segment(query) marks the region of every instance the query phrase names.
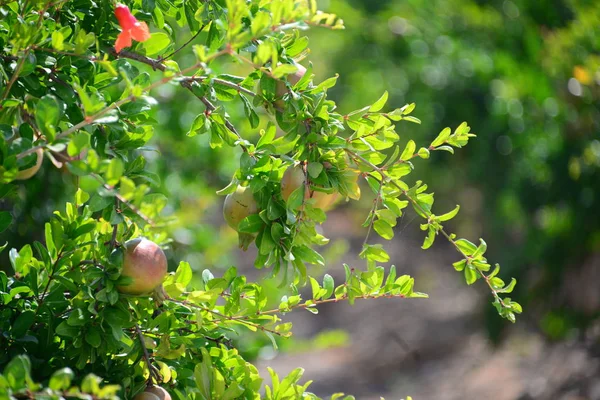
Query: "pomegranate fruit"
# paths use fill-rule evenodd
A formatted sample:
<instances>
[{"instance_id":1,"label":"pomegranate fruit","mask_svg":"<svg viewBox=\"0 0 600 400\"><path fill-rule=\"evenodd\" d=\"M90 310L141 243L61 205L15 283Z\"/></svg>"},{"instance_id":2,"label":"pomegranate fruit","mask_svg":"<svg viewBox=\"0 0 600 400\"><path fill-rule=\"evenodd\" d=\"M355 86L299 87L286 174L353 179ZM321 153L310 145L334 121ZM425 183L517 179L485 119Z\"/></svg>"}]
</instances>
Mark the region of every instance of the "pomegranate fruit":
<instances>
[{"instance_id":1,"label":"pomegranate fruit","mask_svg":"<svg viewBox=\"0 0 600 400\"><path fill-rule=\"evenodd\" d=\"M171 400L171 397L167 391L163 388L159 386L148 386L145 391L135 396L133 400Z\"/></svg>"},{"instance_id":2,"label":"pomegranate fruit","mask_svg":"<svg viewBox=\"0 0 600 400\"><path fill-rule=\"evenodd\" d=\"M250 215L258 213L258 206L254 198L252 191L249 187L238 185L236 191L227 195L224 202L223 213L225 220L229 226L238 232L239 245L243 250L247 250L248 246L254 239L255 235L247 233L239 232L239 225L241 221Z\"/></svg>"},{"instance_id":3,"label":"pomegranate fruit","mask_svg":"<svg viewBox=\"0 0 600 400\"><path fill-rule=\"evenodd\" d=\"M167 273L167 259L161 248L153 242L144 238L138 238L127 241L124 245L124 252L123 267L120 275L132 278L131 284L116 287L122 293L136 295L148 294L161 285Z\"/></svg>"},{"instance_id":4,"label":"pomegranate fruit","mask_svg":"<svg viewBox=\"0 0 600 400\"><path fill-rule=\"evenodd\" d=\"M289 167L284 174L281 183L281 190L282 198L286 201L294 191L304 185L305 185L305 174L300 165ZM314 207L326 210L333 206L339 198L339 193L325 193L314 190L310 191L305 191L305 195L304 193L305 200L314 199Z\"/></svg>"}]
</instances>

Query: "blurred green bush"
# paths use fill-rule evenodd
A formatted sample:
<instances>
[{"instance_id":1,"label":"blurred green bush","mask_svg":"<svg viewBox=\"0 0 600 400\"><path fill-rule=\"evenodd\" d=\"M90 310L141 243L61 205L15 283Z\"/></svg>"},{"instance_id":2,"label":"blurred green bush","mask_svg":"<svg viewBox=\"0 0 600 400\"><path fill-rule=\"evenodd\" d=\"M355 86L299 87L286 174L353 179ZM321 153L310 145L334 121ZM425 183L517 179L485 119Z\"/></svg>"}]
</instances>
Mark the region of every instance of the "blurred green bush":
<instances>
[{"instance_id":1,"label":"blurred green bush","mask_svg":"<svg viewBox=\"0 0 600 400\"><path fill-rule=\"evenodd\" d=\"M418 0L330 0L326 8L344 17L347 34L320 30L310 31L312 53L322 59L315 60L318 77L340 73L339 83L330 94L344 111L356 108L374 99L387 87L390 91L390 105L399 106L406 102L417 102L416 114L423 122L423 126L403 126L409 136L422 139L425 144L443 127L467 121L478 136L471 146L454 157L437 157L439 164L431 163L428 180L440 198L480 211L457 218L458 230L476 239L485 231L490 240L490 254L523 283L515 297L529 305L530 314L550 338L563 338L573 327L586 326L600 315L600 301L596 295L581 297L597 291L597 280L584 278L600 268L593 254L600 251L600 113L598 107L600 96L600 2L559 0L534 1ZM497 332L499 320L490 314L490 332Z\"/></svg>"}]
</instances>

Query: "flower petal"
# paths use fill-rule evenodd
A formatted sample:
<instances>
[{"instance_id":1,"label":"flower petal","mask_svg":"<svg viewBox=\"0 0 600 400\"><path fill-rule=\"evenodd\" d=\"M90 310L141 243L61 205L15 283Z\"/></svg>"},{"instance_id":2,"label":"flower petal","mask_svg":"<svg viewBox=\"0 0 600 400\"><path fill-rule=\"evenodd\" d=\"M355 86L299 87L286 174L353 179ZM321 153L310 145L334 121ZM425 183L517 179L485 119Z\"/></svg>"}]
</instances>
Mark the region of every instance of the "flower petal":
<instances>
[{"instance_id":1,"label":"flower petal","mask_svg":"<svg viewBox=\"0 0 600 400\"><path fill-rule=\"evenodd\" d=\"M131 13L129 9L126 5L122 4L117 4L114 11L116 17L120 25L123 30L128 30L132 28L136 24L137 20Z\"/></svg>"},{"instance_id":2,"label":"flower petal","mask_svg":"<svg viewBox=\"0 0 600 400\"><path fill-rule=\"evenodd\" d=\"M143 42L149 39L150 38L150 34L149 29L146 23L141 21L138 21L131 30L131 37L135 40L139 42Z\"/></svg>"},{"instance_id":3,"label":"flower petal","mask_svg":"<svg viewBox=\"0 0 600 400\"><path fill-rule=\"evenodd\" d=\"M124 30L119 34L115 43L115 50L118 54L122 49L126 47L130 47L132 44L131 32L128 30Z\"/></svg>"}]
</instances>

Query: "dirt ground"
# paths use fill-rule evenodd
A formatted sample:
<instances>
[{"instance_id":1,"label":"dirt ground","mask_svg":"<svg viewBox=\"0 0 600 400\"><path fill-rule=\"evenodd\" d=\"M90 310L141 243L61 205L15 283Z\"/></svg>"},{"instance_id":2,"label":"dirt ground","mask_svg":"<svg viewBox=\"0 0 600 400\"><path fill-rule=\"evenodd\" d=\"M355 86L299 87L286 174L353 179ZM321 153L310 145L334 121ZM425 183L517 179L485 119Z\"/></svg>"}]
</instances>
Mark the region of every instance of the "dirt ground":
<instances>
[{"instance_id":1,"label":"dirt ground","mask_svg":"<svg viewBox=\"0 0 600 400\"><path fill-rule=\"evenodd\" d=\"M310 390L322 397L337 392L354 394L357 399L378 399L397 400L412 396L414 400L430 399L443 400L531 400L535 399L578 400L600 400L600 358L593 356L581 339L558 343L549 343L527 323L525 318L510 329L499 346L493 346L482 326L482 308L491 306L490 294L478 285L467 287L451 265L457 256L447 247L439 243L426 252L422 250L417 224L401 232L387 247L399 274L409 274L415 277L417 290L429 293L430 299L394 300L358 300L354 306L339 303L322 306L318 315L296 310L285 317L294 323L294 336L307 341L324 331L339 329L348 331L349 339L344 346L304 351L280 352L272 358L258 360L258 365L265 374L267 365L274 368L281 376L298 366L305 369L304 380L314 380ZM349 228L344 218L332 218L324 228L327 237L347 237ZM343 262L356 265L365 265L356 257L363 238L350 239L351 250L343 258ZM343 278L342 263L327 270L340 282Z\"/></svg>"}]
</instances>

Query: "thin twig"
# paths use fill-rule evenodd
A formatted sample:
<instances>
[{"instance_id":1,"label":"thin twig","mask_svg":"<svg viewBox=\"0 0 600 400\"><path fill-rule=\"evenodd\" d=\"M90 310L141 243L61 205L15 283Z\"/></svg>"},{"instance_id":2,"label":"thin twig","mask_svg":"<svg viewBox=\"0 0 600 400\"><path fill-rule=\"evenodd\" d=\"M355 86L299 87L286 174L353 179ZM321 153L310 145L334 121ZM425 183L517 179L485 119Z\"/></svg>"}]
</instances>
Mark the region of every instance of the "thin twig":
<instances>
[{"instance_id":1,"label":"thin twig","mask_svg":"<svg viewBox=\"0 0 600 400\"><path fill-rule=\"evenodd\" d=\"M114 195L117 200L124 204L147 223L152 226L156 226L155 222L150 218L144 214L135 206L126 199L115 190L115 187L106 184L100 176L96 174L91 174L91 176L101 183L105 189L111 191ZM114 236L114 230L113 233Z\"/></svg>"},{"instance_id":2,"label":"thin twig","mask_svg":"<svg viewBox=\"0 0 600 400\"><path fill-rule=\"evenodd\" d=\"M161 57L161 61L163 60L167 60L185 47L195 39L203 30L206 26L206 24L205 24L200 27L200 28L190 39L177 49L168 55L164 57Z\"/></svg>"},{"instance_id":3,"label":"thin twig","mask_svg":"<svg viewBox=\"0 0 600 400\"><path fill-rule=\"evenodd\" d=\"M238 92L242 92L249 95L253 97L257 96L257 93L240 85L233 82L218 78L209 78L206 76L202 76L198 77L191 77L187 80L198 81L202 82L207 79L211 79L213 82L221 85L230 87L237 90Z\"/></svg>"},{"instance_id":4,"label":"thin twig","mask_svg":"<svg viewBox=\"0 0 600 400\"><path fill-rule=\"evenodd\" d=\"M116 237L117 239L118 228L119 224L115 224L114 226L113 224L113 229L110 242L109 241L110 247L110 249L113 250L117 247L117 242ZM115 212L120 213L121 211L119 205L119 201L118 197L115 197Z\"/></svg>"},{"instance_id":5,"label":"thin twig","mask_svg":"<svg viewBox=\"0 0 600 400\"><path fill-rule=\"evenodd\" d=\"M162 379L155 370L151 362L149 354L145 344L143 335L138 324L134 327L136 328L136 332L138 336L141 347L143 352L143 356L145 360L149 370L149 376L148 381L151 385L153 377L156 383L160 382Z\"/></svg>"},{"instance_id":6,"label":"thin twig","mask_svg":"<svg viewBox=\"0 0 600 400\"><path fill-rule=\"evenodd\" d=\"M50 285L54 278L54 273L56 272L56 268L58 264L62 257L62 252L61 250L57 256L57 258L53 264L49 275L48 276L48 281L45 286L42 293L39 297L39 302L33 319L36 320L35 319L39 313L45 300L46 295L48 292Z\"/></svg>"},{"instance_id":7,"label":"thin twig","mask_svg":"<svg viewBox=\"0 0 600 400\"><path fill-rule=\"evenodd\" d=\"M374 226L376 213L377 211L378 206L381 199L382 190L383 186L383 182L380 182L380 184L377 195L373 202L374 203L370 213L371 220L368 227L367 232L367 233L363 242L363 248L367 245L370 235Z\"/></svg>"}]
</instances>

